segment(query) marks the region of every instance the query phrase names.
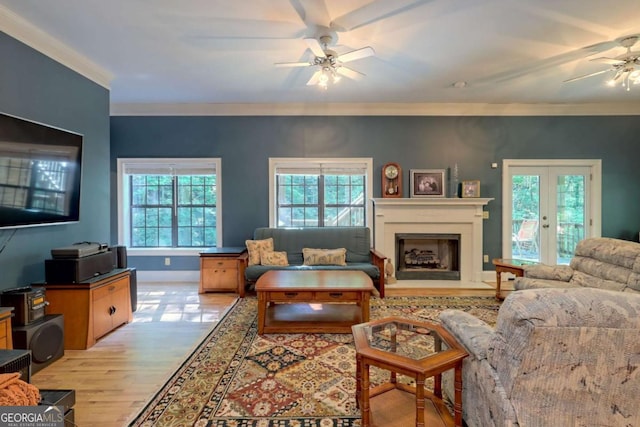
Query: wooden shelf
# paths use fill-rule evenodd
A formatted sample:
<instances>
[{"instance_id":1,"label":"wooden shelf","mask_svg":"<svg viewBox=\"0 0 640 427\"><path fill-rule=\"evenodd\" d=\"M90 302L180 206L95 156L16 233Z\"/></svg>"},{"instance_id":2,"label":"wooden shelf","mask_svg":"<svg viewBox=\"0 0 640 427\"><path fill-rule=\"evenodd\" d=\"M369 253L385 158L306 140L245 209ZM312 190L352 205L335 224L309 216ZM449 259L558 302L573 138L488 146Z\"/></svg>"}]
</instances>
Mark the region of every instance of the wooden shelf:
<instances>
[{"instance_id":1,"label":"wooden shelf","mask_svg":"<svg viewBox=\"0 0 640 427\"><path fill-rule=\"evenodd\" d=\"M265 322L264 333L328 333L351 333L351 325L363 322L361 307L355 304L330 304L308 303L295 303L273 304L267 306Z\"/></svg>"}]
</instances>

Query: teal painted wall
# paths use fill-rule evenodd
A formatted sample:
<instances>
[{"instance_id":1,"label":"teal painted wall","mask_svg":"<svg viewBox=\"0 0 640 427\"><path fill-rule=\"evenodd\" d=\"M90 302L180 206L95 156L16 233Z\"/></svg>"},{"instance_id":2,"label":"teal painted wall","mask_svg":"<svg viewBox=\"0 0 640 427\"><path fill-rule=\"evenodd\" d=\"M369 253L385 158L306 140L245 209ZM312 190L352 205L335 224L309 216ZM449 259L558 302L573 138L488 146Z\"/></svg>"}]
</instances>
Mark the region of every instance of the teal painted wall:
<instances>
[{"instance_id":1,"label":"teal painted wall","mask_svg":"<svg viewBox=\"0 0 640 427\"><path fill-rule=\"evenodd\" d=\"M637 164L640 153L640 118L631 116L544 117L276 117L121 117L111 118L112 218L112 241L117 242L115 170L117 157L218 157L222 158L224 245L241 247L257 226L268 226L268 157L372 157L374 161L374 196L380 197L380 169L385 162L396 161L403 167L403 182L408 183L409 169L452 168L457 162L461 179L479 179L482 196L496 198L486 208L491 214L484 227L484 251L490 258L501 256L502 169L491 169L490 164L505 159L524 159L579 158L602 159L603 174L602 235L635 240L640 230L640 206L636 184L640 179L640 169ZM163 257L131 257L130 263L142 270L163 270ZM171 270L195 270L199 269L197 257L173 257ZM404 185L404 196L409 197L409 186ZM493 269L491 265L485 265L485 270Z\"/></svg>"},{"instance_id":2,"label":"teal painted wall","mask_svg":"<svg viewBox=\"0 0 640 427\"><path fill-rule=\"evenodd\" d=\"M110 207L109 160L110 156L109 137L109 91L27 46L0 32L0 58L4 58L0 67L0 112L68 130L84 135L81 210L80 222L74 224L0 230L0 270L2 274L0 289L22 286L44 280L44 260L50 257L51 248L65 246L80 241L93 241L108 242L110 238Z\"/></svg>"}]
</instances>

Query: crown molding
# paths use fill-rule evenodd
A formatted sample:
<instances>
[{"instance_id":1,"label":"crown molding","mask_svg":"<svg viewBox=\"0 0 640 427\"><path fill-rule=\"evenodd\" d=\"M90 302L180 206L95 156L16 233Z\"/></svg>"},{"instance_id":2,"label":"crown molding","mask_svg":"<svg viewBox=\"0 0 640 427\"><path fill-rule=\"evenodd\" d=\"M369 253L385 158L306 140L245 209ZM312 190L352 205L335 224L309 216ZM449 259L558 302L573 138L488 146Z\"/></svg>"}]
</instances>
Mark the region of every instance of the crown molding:
<instances>
[{"instance_id":1,"label":"crown molding","mask_svg":"<svg viewBox=\"0 0 640 427\"><path fill-rule=\"evenodd\" d=\"M378 104L358 103L333 104L307 103L267 104L228 104L184 103L180 104L162 103L153 104L135 103L112 103L110 115L115 116L609 116L640 115L640 103L582 104L501 104L479 103L382 103Z\"/></svg>"},{"instance_id":2,"label":"crown molding","mask_svg":"<svg viewBox=\"0 0 640 427\"><path fill-rule=\"evenodd\" d=\"M80 74L103 87L109 89L113 74L107 71L84 56L72 49L62 42L43 31L5 7L0 5L0 31L1 31L25 44L56 61Z\"/></svg>"}]
</instances>

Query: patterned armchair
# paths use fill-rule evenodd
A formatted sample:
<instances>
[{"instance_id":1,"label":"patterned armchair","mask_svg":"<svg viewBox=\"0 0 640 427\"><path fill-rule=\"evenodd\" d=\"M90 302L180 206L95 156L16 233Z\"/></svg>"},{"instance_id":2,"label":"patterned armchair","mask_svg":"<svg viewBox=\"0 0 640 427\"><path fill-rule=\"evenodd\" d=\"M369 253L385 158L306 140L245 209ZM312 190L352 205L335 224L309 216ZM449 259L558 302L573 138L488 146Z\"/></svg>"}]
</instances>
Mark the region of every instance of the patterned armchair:
<instances>
[{"instance_id":1,"label":"patterned armchair","mask_svg":"<svg viewBox=\"0 0 640 427\"><path fill-rule=\"evenodd\" d=\"M497 427L640 426L640 319L640 294L628 293L589 288L559 289L549 288L515 292L507 297L500 308L495 329L466 312L448 309L439 315L440 322L467 348L470 356L463 361L463 418L469 427ZM444 377L444 392L453 397L452 376Z\"/></svg>"},{"instance_id":2,"label":"patterned armchair","mask_svg":"<svg viewBox=\"0 0 640 427\"><path fill-rule=\"evenodd\" d=\"M516 277L514 284L516 290L543 288L574 288L587 287L635 293L640 293L640 243L604 237L585 238L577 244L574 255L569 265L532 265L524 267L524 277Z\"/></svg>"}]
</instances>

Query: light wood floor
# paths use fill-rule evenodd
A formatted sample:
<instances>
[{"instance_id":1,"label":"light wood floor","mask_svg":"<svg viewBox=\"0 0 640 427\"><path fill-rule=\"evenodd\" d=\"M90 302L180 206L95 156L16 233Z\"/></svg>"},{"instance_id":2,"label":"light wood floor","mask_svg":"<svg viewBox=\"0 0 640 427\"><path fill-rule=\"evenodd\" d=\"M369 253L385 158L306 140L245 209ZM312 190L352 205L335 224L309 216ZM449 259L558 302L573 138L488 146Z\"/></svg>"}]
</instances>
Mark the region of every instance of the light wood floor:
<instances>
[{"instance_id":1,"label":"light wood floor","mask_svg":"<svg viewBox=\"0 0 640 427\"><path fill-rule=\"evenodd\" d=\"M125 426L142 409L186 357L223 316L238 296L230 293L211 293L198 295L198 284L148 283L138 285L138 308L134 315L134 322L117 329L88 350L66 350L63 357L32 376L31 382L40 389L74 389L76 393L75 418L78 426L115 427ZM387 296L400 295L494 295L491 290L431 290L409 289L390 292Z\"/></svg>"}]
</instances>

